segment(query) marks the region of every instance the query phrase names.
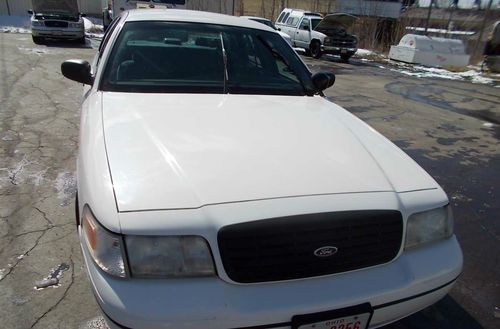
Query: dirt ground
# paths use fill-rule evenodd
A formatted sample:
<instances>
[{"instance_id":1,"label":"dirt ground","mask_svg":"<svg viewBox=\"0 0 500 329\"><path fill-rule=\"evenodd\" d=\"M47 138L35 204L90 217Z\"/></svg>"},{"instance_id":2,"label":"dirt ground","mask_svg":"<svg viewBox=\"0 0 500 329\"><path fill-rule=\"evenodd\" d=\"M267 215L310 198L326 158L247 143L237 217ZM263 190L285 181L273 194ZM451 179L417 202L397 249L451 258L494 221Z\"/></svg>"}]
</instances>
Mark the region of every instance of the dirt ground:
<instances>
[{"instance_id":1,"label":"dirt ground","mask_svg":"<svg viewBox=\"0 0 500 329\"><path fill-rule=\"evenodd\" d=\"M69 43L34 46L29 34L0 34L0 316L2 328L105 328L88 281L74 225L75 160L78 144L79 104L83 87L62 77L60 67L61 61L71 58L91 59L95 51L96 42L89 42L85 48ZM500 328L500 319L494 317L494 307L500 305L499 201L500 177L500 88L464 82L410 77L389 70L388 66L354 59L348 65L330 57L319 61L305 58L312 71L331 70L337 74L337 84L327 91L327 96L371 125L402 148L430 173L447 191L455 212L456 233L463 249L465 265L463 273L450 295L435 305L406 319L386 327L398 329L431 328ZM54 270L60 277L60 286L34 290L35 282L48 277Z\"/></svg>"}]
</instances>

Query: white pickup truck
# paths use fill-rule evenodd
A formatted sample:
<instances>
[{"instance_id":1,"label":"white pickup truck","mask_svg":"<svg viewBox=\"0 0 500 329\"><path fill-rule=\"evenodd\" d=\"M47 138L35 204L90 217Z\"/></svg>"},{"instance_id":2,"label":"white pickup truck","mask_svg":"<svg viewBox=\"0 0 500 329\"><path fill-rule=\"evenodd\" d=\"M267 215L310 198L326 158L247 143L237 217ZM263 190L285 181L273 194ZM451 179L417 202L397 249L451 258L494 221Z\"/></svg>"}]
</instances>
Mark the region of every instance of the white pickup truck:
<instances>
[{"instance_id":1,"label":"white pickup truck","mask_svg":"<svg viewBox=\"0 0 500 329\"><path fill-rule=\"evenodd\" d=\"M283 32L287 33L291 38L293 46L304 48L307 54L319 59L322 54L326 53L340 56L343 61L348 61L350 57L356 53L358 40L356 36L347 33L346 30L351 27L357 18L351 15L342 13L330 14L323 18L318 14L305 12L300 10L285 8L279 16L275 24Z\"/></svg>"}]
</instances>

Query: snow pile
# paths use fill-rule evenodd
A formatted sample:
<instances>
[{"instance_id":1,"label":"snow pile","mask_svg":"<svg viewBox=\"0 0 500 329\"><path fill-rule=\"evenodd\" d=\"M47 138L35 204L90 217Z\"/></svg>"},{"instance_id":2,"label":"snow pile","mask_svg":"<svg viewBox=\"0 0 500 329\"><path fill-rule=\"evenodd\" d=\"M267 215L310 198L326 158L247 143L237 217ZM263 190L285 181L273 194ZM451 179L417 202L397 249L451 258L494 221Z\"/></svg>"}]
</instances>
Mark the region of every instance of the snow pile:
<instances>
[{"instance_id":1,"label":"snow pile","mask_svg":"<svg viewBox=\"0 0 500 329\"><path fill-rule=\"evenodd\" d=\"M371 56L376 55L376 53L370 50L366 49L358 49L356 53L357 56L360 57L367 57Z\"/></svg>"},{"instance_id":2,"label":"snow pile","mask_svg":"<svg viewBox=\"0 0 500 329\"><path fill-rule=\"evenodd\" d=\"M396 63L397 68L390 71L396 72L410 76L421 78L438 78L451 80L470 81L473 83L484 84L493 84L500 81L500 74L486 76L474 67L469 67L469 70L462 72L453 72L445 69L428 67L416 65L413 66L408 64Z\"/></svg>"},{"instance_id":3,"label":"snow pile","mask_svg":"<svg viewBox=\"0 0 500 329\"><path fill-rule=\"evenodd\" d=\"M93 22L89 19L87 18L83 18L85 29L85 33L88 38L93 38L102 39L102 38L104 34L104 26Z\"/></svg>"},{"instance_id":4,"label":"snow pile","mask_svg":"<svg viewBox=\"0 0 500 329\"><path fill-rule=\"evenodd\" d=\"M30 34L31 32L31 30L27 28L23 28L10 26L4 26L0 27L0 33L17 33Z\"/></svg>"}]
</instances>

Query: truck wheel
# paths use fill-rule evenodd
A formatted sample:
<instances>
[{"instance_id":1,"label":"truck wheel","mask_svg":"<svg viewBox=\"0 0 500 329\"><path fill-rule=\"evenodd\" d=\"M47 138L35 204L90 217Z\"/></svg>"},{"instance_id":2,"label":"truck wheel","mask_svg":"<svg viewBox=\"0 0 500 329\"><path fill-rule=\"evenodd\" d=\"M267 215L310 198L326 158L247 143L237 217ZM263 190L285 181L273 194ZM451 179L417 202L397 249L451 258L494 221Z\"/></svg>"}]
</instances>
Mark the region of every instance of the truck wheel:
<instances>
[{"instance_id":1,"label":"truck wheel","mask_svg":"<svg viewBox=\"0 0 500 329\"><path fill-rule=\"evenodd\" d=\"M341 57L342 62L347 63L348 63L351 56L352 55L342 54Z\"/></svg>"},{"instance_id":2,"label":"truck wheel","mask_svg":"<svg viewBox=\"0 0 500 329\"><path fill-rule=\"evenodd\" d=\"M321 49L321 44L318 42L320 41L312 41L309 48L310 50L311 56L316 59L318 59L320 58L322 54Z\"/></svg>"},{"instance_id":3,"label":"truck wheel","mask_svg":"<svg viewBox=\"0 0 500 329\"><path fill-rule=\"evenodd\" d=\"M84 45L86 44L86 40L85 37L81 37L83 38L78 39L78 43Z\"/></svg>"},{"instance_id":4,"label":"truck wheel","mask_svg":"<svg viewBox=\"0 0 500 329\"><path fill-rule=\"evenodd\" d=\"M38 45L42 44L44 40L44 39L45 38L41 37L32 36L33 42Z\"/></svg>"}]
</instances>

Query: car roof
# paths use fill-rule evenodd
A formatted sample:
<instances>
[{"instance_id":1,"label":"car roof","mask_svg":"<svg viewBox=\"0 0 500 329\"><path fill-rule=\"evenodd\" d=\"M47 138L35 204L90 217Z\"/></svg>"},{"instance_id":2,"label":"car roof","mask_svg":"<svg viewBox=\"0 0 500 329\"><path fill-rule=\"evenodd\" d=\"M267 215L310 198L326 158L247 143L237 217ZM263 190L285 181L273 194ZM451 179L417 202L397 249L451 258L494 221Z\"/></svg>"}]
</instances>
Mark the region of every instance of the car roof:
<instances>
[{"instance_id":1,"label":"car roof","mask_svg":"<svg viewBox=\"0 0 500 329\"><path fill-rule=\"evenodd\" d=\"M267 26L249 19L226 15L216 13L178 9L135 9L129 11L125 21L165 21L188 22L212 24L224 25L231 26L248 28L275 32L274 30Z\"/></svg>"}]
</instances>

